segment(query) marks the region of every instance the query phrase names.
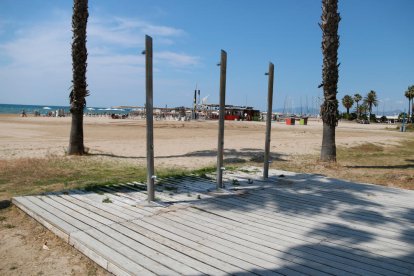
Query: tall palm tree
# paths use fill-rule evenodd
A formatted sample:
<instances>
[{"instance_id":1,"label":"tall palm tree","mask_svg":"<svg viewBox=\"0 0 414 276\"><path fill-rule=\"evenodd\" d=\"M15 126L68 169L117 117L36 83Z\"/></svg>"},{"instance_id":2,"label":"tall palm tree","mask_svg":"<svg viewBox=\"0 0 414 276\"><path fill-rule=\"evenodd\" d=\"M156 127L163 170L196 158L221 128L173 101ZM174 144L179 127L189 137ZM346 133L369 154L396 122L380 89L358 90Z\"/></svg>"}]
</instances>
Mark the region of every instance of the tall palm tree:
<instances>
[{"instance_id":1,"label":"tall palm tree","mask_svg":"<svg viewBox=\"0 0 414 276\"><path fill-rule=\"evenodd\" d=\"M338 74L338 52L339 44L338 27L340 19L340 16L338 12L338 0L322 0L322 13L320 26L323 32L322 41L323 63L322 77L323 81L320 87L323 87L324 97L324 101L321 107L321 114L323 122L323 132L321 152L321 161L331 161L336 162L335 130L338 122L339 113L338 112L338 102L336 96L337 92Z\"/></svg>"},{"instance_id":2,"label":"tall palm tree","mask_svg":"<svg viewBox=\"0 0 414 276\"><path fill-rule=\"evenodd\" d=\"M72 44L72 70L73 76L72 83L72 87L69 98L70 98L70 111L72 115L70 137L68 152L71 155L81 155L85 153L83 131L83 112L86 105L85 97L89 95L87 88L86 78L87 62L86 33L88 15L88 0L74 0L72 22L73 39Z\"/></svg>"},{"instance_id":3,"label":"tall palm tree","mask_svg":"<svg viewBox=\"0 0 414 276\"><path fill-rule=\"evenodd\" d=\"M351 96L347 95L346 95L342 98L342 102L343 106L347 109L347 113L349 116L349 109L353 106L354 102L353 98Z\"/></svg>"},{"instance_id":4,"label":"tall palm tree","mask_svg":"<svg viewBox=\"0 0 414 276\"><path fill-rule=\"evenodd\" d=\"M372 110L372 106L375 106L375 108L378 104L377 96L375 91L371 90L367 95L364 100L364 102L368 107L369 115L369 119L371 118Z\"/></svg>"},{"instance_id":5,"label":"tall palm tree","mask_svg":"<svg viewBox=\"0 0 414 276\"><path fill-rule=\"evenodd\" d=\"M362 97L359 93L355 93L353 98L356 103L357 107L356 105L357 116L359 120L360 113L358 112L359 108L359 103L362 99Z\"/></svg>"},{"instance_id":6,"label":"tall palm tree","mask_svg":"<svg viewBox=\"0 0 414 276\"><path fill-rule=\"evenodd\" d=\"M414 98L414 85L408 87L407 91L405 91L405 97L409 98L408 99L408 113L407 111L408 120L410 120L410 118L412 123L413 119L412 121L413 113L413 107L414 107L412 102ZM410 115L411 113L411 117Z\"/></svg>"}]
</instances>

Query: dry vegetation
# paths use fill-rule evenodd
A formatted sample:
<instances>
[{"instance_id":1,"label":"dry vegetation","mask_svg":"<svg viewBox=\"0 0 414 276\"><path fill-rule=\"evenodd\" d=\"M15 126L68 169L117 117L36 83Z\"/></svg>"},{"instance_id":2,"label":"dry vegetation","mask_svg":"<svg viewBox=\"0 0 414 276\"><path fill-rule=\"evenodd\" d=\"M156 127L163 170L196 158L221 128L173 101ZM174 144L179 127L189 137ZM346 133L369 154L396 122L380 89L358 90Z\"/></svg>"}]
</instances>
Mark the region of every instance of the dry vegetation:
<instances>
[{"instance_id":1,"label":"dry vegetation","mask_svg":"<svg viewBox=\"0 0 414 276\"><path fill-rule=\"evenodd\" d=\"M306 155L290 157L288 160L279 160L272 163L272 167L280 169L298 172L313 173L322 174L331 177L349 180L357 182L370 183L408 189L414 189L414 139L410 139L393 146L389 146L367 143L352 147L339 147L337 151L338 159L337 164L327 164L317 161L318 156L314 155Z\"/></svg>"},{"instance_id":2,"label":"dry vegetation","mask_svg":"<svg viewBox=\"0 0 414 276\"><path fill-rule=\"evenodd\" d=\"M23 158L7 160L0 160L0 199L8 199L13 196L79 188L97 185L105 185L145 180L146 174L145 167L132 164L124 161L104 159L100 160L89 156L79 157L68 157L50 156L46 158ZM305 155L287 156L274 158L271 168L308 173L316 173L358 182L364 182L399 187L409 189L414 189L414 138L393 146L367 143L348 148L344 147L338 147L338 163L329 165L317 161L319 156L309 154ZM173 168L161 168L156 172L159 177L192 173L201 173L214 171L214 168L204 168L196 170L189 170ZM225 160L228 166L239 166L248 164L261 167L262 157L253 155L249 159L245 156L238 158L229 158Z\"/></svg>"},{"instance_id":3,"label":"dry vegetation","mask_svg":"<svg viewBox=\"0 0 414 276\"><path fill-rule=\"evenodd\" d=\"M24 158L5 160L0 160L0 200L7 200L14 196L33 194L38 194L46 192L83 188L87 189L98 185L107 185L137 181L142 183L146 178L146 172L145 167L138 167L130 163L120 161L115 158L111 161L107 159L101 160L88 156L78 156L70 157L50 156L46 158ZM162 168L157 170L157 176L161 177L170 176L183 175L191 173L198 174L214 171L214 168L207 167L195 170L189 170L174 168Z\"/></svg>"}]
</instances>

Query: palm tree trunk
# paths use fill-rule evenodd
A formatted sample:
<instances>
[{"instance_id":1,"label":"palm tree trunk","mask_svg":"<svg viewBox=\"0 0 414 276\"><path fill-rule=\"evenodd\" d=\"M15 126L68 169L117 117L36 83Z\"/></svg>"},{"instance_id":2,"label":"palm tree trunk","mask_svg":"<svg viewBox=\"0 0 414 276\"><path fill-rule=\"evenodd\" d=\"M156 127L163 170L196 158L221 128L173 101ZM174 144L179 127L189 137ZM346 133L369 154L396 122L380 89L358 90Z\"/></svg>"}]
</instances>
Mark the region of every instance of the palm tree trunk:
<instances>
[{"instance_id":1,"label":"palm tree trunk","mask_svg":"<svg viewBox=\"0 0 414 276\"><path fill-rule=\"evenodd\" d=\"M71 128L68 154L73 155L81 155L85 153L84 147L83 126L83 111L86 105L85 97L89 94L86 81L87 58L86 37L86 31L88 16L88 0L74 0L72 23L73 34L72 49L72 71L73 75L72 84L72 90L70 94L70 109L72 116Z\"/></svg>"},{"instance_id":2,"label":"palm tree trunk","mask_svg":"<svg viewBox=\"0 0 414 276\"><path fill-rule=\"evenodd\" d=\"M347 113L349 116L349 108L347 108Z\"/></svg>"},{"instance_id":3,"label":"palm tree trunk","mask_svg":"<svg viewBox=\"0 0 414 276\"><path fill-rule=\"evenodd\" d=\"M321 161L336 161L335 129L338 122L338 102L336 98L338 78L338 70L337 57L339 44L338 27L340 19L339 13L337 12L338 4L338 0L322 0L322 13L320 26L323 33L322 41L323 63L323 73L322 71L323 82L324 102L321 107L321 111L323 123L323 132L321 152Z\"/></svg>"},{"instance_id":4,"label":"palm tree trunk","mask_svg":"<svg viewBox=\"0 0 414 276\"><path fill-rule=\"evenodd\" d=\"M81 155L85 153L84 145L83 126L83 111L79 112L75 112L77 113L72 112L71 124L70 139L69 145L68 154L73 155Z\"/></svg>"},{"instance_id":5,"label":"palm tree trunk","mask_svg":"<svg viewBox=\"0 0 414 276\"><path fill-rule=\"evenodd\" d=\"M323 125L323 140L321 150L321 161L336 161L336 152L335 131L335 127L337 126L332 126L324 122ZM328 157L325 159L323 159L323 155L324 156Z\"/></svg>"},{"instance_id":6,"label":"palm tree trunk","mask_svg":"<svg viewBox=\"0 0 414 276\"><path fill-rule=\"evenodd\" d=\"M360 115L359 109L359 105L357 101L356 114L357 112L357 119L359 119Z\"/></svg>"}]
</instances>

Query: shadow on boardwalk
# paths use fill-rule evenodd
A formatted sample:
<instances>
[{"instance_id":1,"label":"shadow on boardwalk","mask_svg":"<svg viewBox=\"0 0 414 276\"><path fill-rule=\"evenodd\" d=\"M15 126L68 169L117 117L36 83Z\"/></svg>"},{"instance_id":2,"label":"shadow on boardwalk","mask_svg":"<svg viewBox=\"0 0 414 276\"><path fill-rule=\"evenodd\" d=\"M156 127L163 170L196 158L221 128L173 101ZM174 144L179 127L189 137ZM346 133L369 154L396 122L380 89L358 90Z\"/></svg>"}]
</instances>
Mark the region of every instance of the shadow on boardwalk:
<instances>
[{"instance_id":1,"label":"shadow on boardwalk","mask_svg":"<svg viewBox=\"0 0 414 276\"><path fill-rule=\"evenodd\" d=\"M145 206L146 186L140 183L98 187L93 191L73 191L27 199L32 206L36 205L42 209L53 206L59 219L67 216L67 222L80 230L82 226L96 245L103 235L107 242L112 241L112 252L120 253L126 261L140 263L141 259L134 259L122 251L143 254L144 246L132 246L138 239L150 243L157 243L151 250L159 250L159 255L147 255L160 264L159 270L167 267L155 257L171 252L174 261L183 262L183 256L179 257L175 254L184 254L193 259L188 265L196 260L229 274L250 275L414 275L414 192L366 184L358 184L317 175L299 174L271 170L271 179L264 181L254 175L242 172L225 174L226 191L216 192L214 180L192 176L158 180L156 196L160 204L156 207ZM82 232L77 230L70 235L80 239ZM106 231L113 231L111 237ZM108 253L108 262L112 255ZM148 266L149 271L155 267Z\"/></svg>"},{"instance_id":2,"label":"shadow on boardwalk","mask_svg":"<svg viewBox=\"0 0 414 276\"><path fill-rule=\"evenodd\" d=\"M209 208L218 209L223 209L248 215L252 212L262 217L261 223L288 231L288 224L291 228L291 233L285 235L297 239L297 244L292 243L291 247L283 253L285 259L297 258L298 266L290 265L273 271L282 273L287 268L301 273L303 266L310 268L305 273L320 275L324 273L341 274L341 270L349 274L370 275L414 275L414 204L412 191L406 191L379 186L355 183L313 175L301 174L296 174L283 178L272 178L275 188L261 187L254 188L241 196L238 201L220 201L215 198L207 199ZM248 187L247 179L239 179L240 185ZM251 271L258 274L266 274L266 270ZM278 219L272 219L272 214L278 214ZM269 236L278 237L269 232Z\"/></svg>"}]
</instances>

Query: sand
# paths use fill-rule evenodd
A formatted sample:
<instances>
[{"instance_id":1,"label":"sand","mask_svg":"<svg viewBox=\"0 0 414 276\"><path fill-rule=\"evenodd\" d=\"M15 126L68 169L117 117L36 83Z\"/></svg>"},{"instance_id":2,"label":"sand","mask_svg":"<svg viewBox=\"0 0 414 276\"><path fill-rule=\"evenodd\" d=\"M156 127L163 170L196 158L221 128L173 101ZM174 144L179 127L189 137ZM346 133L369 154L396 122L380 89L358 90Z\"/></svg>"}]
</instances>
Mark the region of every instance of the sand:
<instances>
[{"instance_id":1,"label":"sand","mask_svg":"<svg viewBox=\"0 0 414 276\"><path fill-rule=\"evenodd\" d=\"M62 241L14 206L6 209L0 209L0 275L106 275L107 273L80 253ZM215 164L217 143L217 121L192 122L155 121L155 166L194 168ZM46 157L51 155L64 156L67 148L70 128L70 118L20 117L16 115L0 115L0 159L6 159L38 157ZM94 159L115 159L145 166L146 143L145 138L145 121L132 119L116 120L108 118L98 118L84 117L85 144ZM304 154L319 154L322 136L322 123L315 120L304 126L298 125L290 126L278 122L272 123L272 132L271 153L288 158L299 157ZM262 155L264 146L265 124L261 122L225 122L225 158L242 158L248 160L253 157ZM374 143L384 145L393 145L406 138L406 134L385 129L389 127L395 129L396 125L363 125L347 122L340 122L336 134L337 145L348 147L366 143ZM46 242L49 250L42 248Z\"/></svg>"},{"instance_id":2,"label":"sand","mask_svg":"<svg viewBox=\"0 0 414 276\"><path fill-rule=\"evenodd\" d=\"M195 168L214 164L216 160L217 138L217 121L182 122L174 121L154 121L154 140L155 166L172 167ZM25 157L44 157L50 155L64 156L67 148L70 129L70 118L27 117L23 118L16 115L1 115L0 120L0 159L5 159ZM138 164L145 165L146 147L146 136L145 121L136 119L114 119L103 117L85 117L84 124L84 132L85 146L89 148L89 152L96 158L115 158ZM310 120L306 126L300 125L289 126L281 122L273 122L272 127L272 133L271 152L283 156L295 156L303 154L317 154L320 150L322 135L322 122L315 120ZM265 122L241 122L225 121L225 159L234 157L248 159L263 153L264 144ZM341 121L338 126L336 133L336 140L337 146L353 146L364 143L375 143L383 145L395 144L406 137L403 133L392 131L386 128L395 128L395 125L377 124L364 125L351 122Z\"/></svg>"}]
</instances>

